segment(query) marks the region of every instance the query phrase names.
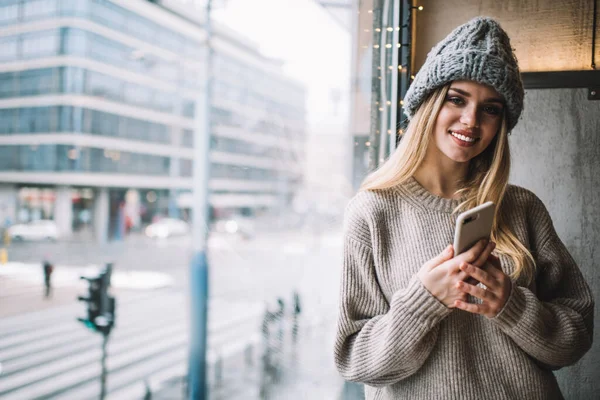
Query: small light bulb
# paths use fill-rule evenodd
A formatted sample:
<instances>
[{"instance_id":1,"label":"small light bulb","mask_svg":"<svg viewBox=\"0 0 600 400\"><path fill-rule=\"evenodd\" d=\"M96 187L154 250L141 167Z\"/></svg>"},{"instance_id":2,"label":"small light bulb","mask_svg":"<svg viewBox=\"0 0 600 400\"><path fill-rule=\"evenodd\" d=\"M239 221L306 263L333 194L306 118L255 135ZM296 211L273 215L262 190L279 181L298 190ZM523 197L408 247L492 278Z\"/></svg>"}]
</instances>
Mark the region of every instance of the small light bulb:
<instances>
[{"instance_id":1,"label":"small light bulb","mask_svg":"<svg viewBox=\"0 0 600 400\"><path fill-rule=\"evenodd\" d=\"M390 134L393 132L390 130L388 130L387 133Z\"/></svg>"},{"instance_id":2,"label":"small light bulb","mask_svg":"<svg viewBox=\"0 0 600 400\"><path fill-rule=\"evenodd\" d=\"M381 29L380 28L376 28L375 31L377 32L381 32Z\"/></svg>"},{"instance_id":3,"label":"small light bulb","mask_svg":"<svg viewBox=\"0 0 600 400\"><path fill-rule=\"evenodd\" d=\"M368 140L365 144L366 147L370 147L370 143Z\"/></svg>"},{"instance_id":4,"label":"small light bulb","mask_svg":"<svg viewBox=\"0 0 600 400\"><path fill-rule=\"evenodd\" d=\"M372 10L371 10L366 11L370 14L374 11Z\"/></svg>"},{"instance_id":5,"label":"small light bulb","mask_svg":"<svg viewBox=\"0 0 600 400\"><path fill-rule=\"evenodd\" d=\"M381 107L379 107L379 111L383 111L383 108Z\"/></svg>"},{"instance_id":6,"label":"small light bulb","mask_svg":"<svg viewBox=\"0 0 600 400\"><path fill-rule=\"evenodd\" d=\"M391 101L386 101L387 106L388 105L391 105Z\"/></svg>"},{"instance_id":7,"label":"small light bulb","mask_svg":"<svg viewBox=\"0 0 600 400\"><path fill-rule=\"evenodd\" d=\"M411 79L415 79L415 76L413 75L411 75Z\"/></svg>"},{"instance_id":8,"label":"small light bulb","mask_svg":"<svg viewBox=\"0 0 600 400\"><path fill-rule=\"evenodd\" d=\"M385 46L386 48L390 48L393 46L390 44L386 44Z\"/></svg>"},{"instance_id":9,"label":"small light bulb","mask_svg":"<svg viewBox=\"0 0 600 400\"><path fill-rule=\"evenodd\" d=\"M374 44L374 48L378 49L380 46L376 44L375 46Z\"/></svg>"},{"instance_id":10,"label":"small light bulb","mask_svg":"<svg viewBox=\"0 0 600 400\"><path fill-rule=\"evenodd\" d=\"M400 99L400 105L403 105L404 104L402 99L401 101Z\"/></svg>"},{"instance_id":11,"label":"small light bulb","mask_svg":"<svg viewBox=\"0 0 600 400\"><path fill-rule=\"evenodd\" d=\"M402 46L401 42L400 44L399 42L397 45L398 48L401 48Z\"/></svg>"},{"instance_id":12,"label":"small light bulb","mask_svg":"<svg viewBox=\"0 0 600 400\"><path fill-rule=\"evenodd\" d=\"M387 30L388 32L392 32L393 30L393 28L392 27L388 27Z\"/></svg>"},{"instance_id":13,"label":"small light bulb","mask_svg":"<svg viewBox=\"0 0 600 400\"><path fill-rule=\"evenodd\" d=\"M423 6L419 6L418 9L420 11L424 10L423 9Z\"/></svg>"},{"instance_id":14,"label":"small light bulb","mask_svg":"<svg viewBox=\"0 0 600 400\"><path fill-rule=\"evenodd\" d=\"M390 66L387 68L391 70L394 68L391 66Z\"/></svg>"}]
</instances>

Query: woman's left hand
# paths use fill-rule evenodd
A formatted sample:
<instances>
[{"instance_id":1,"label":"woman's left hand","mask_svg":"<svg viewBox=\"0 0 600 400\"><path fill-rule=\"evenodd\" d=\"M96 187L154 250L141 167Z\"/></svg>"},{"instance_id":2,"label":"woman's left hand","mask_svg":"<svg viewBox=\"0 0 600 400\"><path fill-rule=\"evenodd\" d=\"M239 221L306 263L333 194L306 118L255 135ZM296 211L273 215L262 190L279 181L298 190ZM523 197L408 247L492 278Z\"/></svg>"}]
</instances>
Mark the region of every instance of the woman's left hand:
<instances>
[{"instance_id":1,"label":"woman's left hand","mask_svg":"<svg viewBox=\"0 0 600 400\"><path fill-rule=\"evenodd\" d=\"M490 255L485 269L479 268L471 264L463 263L460 267L460 269L476 280L485 285L486 289L461 281L457 283L457 287L464 292L482 300L482 304L475 304L460 300L456 300L455 307L471 313L484 315L489 318L494 318L503 308L510 295L512 287L511 279L502 271L500 260L495 255Z\"/></svg>"}]
</instances>

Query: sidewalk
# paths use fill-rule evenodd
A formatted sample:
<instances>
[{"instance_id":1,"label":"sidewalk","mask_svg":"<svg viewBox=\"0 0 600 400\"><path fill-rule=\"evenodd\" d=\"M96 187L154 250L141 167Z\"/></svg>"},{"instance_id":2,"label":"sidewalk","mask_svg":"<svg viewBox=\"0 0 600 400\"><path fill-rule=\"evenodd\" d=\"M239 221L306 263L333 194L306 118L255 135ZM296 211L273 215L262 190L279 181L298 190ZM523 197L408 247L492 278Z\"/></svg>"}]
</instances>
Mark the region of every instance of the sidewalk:
<instances>
[{"instance_id":1,"label":"sidewalk","mask_svg":"<svg viewBox=\"0 0 600 400\"><path fill-rule=\"evenodd\" d=\"M335 324L332 318L319 319L315 324L300 329L295 347L286 347L282 359L281 379L277 382L268 384L262 398L259 393L260 389L261 365L256 365L250 375L241 371L227 371L224 375L240 377L238 381L227 381L224 386L209 393L209 400L303 400L308 399L331 400L342 400L342 392L344 388L344 382L334 367L333 352L334 332ZM183 399L185 376L164 382L160 387L153 388L152 400L166 400ZM359 400L363 397L346 397L345 400Z\"/></svg>"}]
</instances>

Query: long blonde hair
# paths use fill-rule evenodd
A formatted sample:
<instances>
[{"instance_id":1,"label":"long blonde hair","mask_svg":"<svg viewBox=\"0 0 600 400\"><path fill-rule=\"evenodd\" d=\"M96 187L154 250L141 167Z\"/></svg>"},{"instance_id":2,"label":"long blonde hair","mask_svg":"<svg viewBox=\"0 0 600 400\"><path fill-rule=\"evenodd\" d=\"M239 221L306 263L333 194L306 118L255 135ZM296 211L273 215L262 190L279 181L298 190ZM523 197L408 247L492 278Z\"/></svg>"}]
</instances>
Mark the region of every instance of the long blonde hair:
<instances>
[{"instance_id":1,"label":"long blonde hair","mask_svg":"<svg viewBox=\"0 0 600 400\"><path fill-rule=\"evenodd\" d=\"M461 189L456 192L465 200L453 211L456 213L490 201L496 203L496 208L491 240L495 242L497 252L508 256L513 260L515 268L511 276L515 280L522 276L528 284L534 278L535 262L531 253L519 240L507 223L506 210L501 206L507 187L510 169L510 154L506 119L503 118L499 132L487 148L479 155L470 161L468 172ZM424 160L431 139L438 114L444 103L450 84L436 90L421 105L411 120L398 146L391 156L376 170L367 176L361 185L360 190L382 190L402 184L412 177Z\"/></svg>"}]
</instances>

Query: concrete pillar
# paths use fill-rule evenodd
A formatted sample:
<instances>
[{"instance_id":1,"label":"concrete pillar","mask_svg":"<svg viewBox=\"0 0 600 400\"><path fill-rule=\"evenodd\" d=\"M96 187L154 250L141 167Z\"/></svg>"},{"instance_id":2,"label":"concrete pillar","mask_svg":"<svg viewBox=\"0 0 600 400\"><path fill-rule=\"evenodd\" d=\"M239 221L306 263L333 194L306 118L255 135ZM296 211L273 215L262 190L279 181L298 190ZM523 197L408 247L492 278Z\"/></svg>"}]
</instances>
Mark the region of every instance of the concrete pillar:
<instances>
[{"instance_id":1,"label":"concrete pillar","mask_svg":"<svg viewBox=\"0 0 600 400\"><path fill-rule=\"evenodd\" d=\"M67 238L72 235L73 213L71 194L71 188L67 186L60 186L56 188L56 192L54 210L54 220L58 227L60 237Z\"/></svg>"},{"instance_id":2,"label":"concrete pillar","mask_svg":"<svg viewBox=\"0 0 600 400\"><path fill-rule=\"evenodd\" d=\"M100 188L95 191L94 206L94 215L93 224L96 241L101 244L106 243L108 239L109 219L109 197L108 188Z\"/></svg>"},{"instance_id":3,"label":"concrete pillar","mask_svg":"<svg viewBox=\"0 0 600 400\"><path fill-rule=\"evenodd\" d=\"M587 100L587 88L575 89L528 89L526 95L526 105L522 118L509 140L513 158L511 181L532 190L547 206L557 232L577 263L595 294L596 307L594 321L600 321L600 271L598 267L598 243L600 239L600 161L600 102ZM597 376L600 363L600 329L595 329L593 347L580 362L556 372L564 397L570 399L586 399L597 398L600 391L600 381Z\"/></svg>"}]
</instances>

